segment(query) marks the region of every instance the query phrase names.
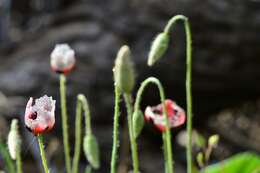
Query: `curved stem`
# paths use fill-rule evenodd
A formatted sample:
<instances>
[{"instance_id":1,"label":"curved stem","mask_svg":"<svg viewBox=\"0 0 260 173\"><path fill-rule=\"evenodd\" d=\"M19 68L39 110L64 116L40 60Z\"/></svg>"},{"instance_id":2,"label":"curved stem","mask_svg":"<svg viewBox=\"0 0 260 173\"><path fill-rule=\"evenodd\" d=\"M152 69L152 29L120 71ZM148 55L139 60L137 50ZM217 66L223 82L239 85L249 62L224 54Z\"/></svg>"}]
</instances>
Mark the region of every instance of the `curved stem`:
<instances>
[{"instance_id":1,"label":"curved stem","mask_svg":"<svg viewBox=\"0 0 260 173\"><path fill-rule=\"evenodd\" d=\"M21 150L19 146L17 153L16 158L17 156L16 161L17 173L22 173L23 172L22 169L22 163L21 154Z\"/></svg>"},{"instance_id":2,"label":"curved stem","mask_svg":"<svg viewBox=\"0 0 260 173\"><path fill-rule=\"evenodd\" d=\"M68 120L67 114L66 97L66 78L62 73L60 76L60 93L61 107L62 123L63 141L64 148L65 160L67 173L71 173L71 164L70 151L69 140L68 125L67 118Z\"/></svg>"},{"instance_id":3,"label":"curved stem","mask_svg":"<svg viewBox=\"0 0 260 173\"><path fill-rule=\"evenodd\" d=\"M136 141L134 137L133 130L133 124L132 117L133 111L132 102L132 98L130 94L125 93L124 96L125 101L127 110L127 116L129 132L131 148L132 153L133 169L133 173L139 173L139 168L138 156L137 145Z\"/></svg>"},{"instance_id":4,"label":"curved stem","mask_svg":"<svg viewBox=\"0 0 260 173\"><path fill-rule=\"evenodd\" d=\"M114 116L113 133L113 145L112 149L111 164L110 173L116 173L116 164L118 148L119 144L119 139L118 141L119 135L119 129L118 131L119 125L119 118L120 114L119 111L120 96L121 94L119 89L115 84L115 99Z\"/></svg>"},{"instance_id":5,"label":"curved stem","mask_svg":"<svg viewBox=\"0 0 260 173\"><path fill-rule=\"evenodd\" d=\"M91 126L90 112L88 104L86 97L82 94L79 94L77 97L77 106L76 111L75 130L75 142L74 153L72 171L73 173L77 173L78 171L78 166L80 154L81 140L81 132L82 112L82 108L84 111L85 118L86 134L90 134L92 133Z\"/></svg>"},{"instance_id":6,"label":"curved stem","mask_svg":"<svg viewBox=\"0 0 260 173\"><path fill-rule=\"evenodd\" d=\"M82 106L81 102L78 97L77 102L76 111L75 128L75 138L74 155L72 165L72 171L73 173L77 173L78 171L78 166L80 154L81 137L81 129L82 113Z\"/></svg>"},{"instance_id":7,"label":"curved stem","mask_svg":"<svg viewBox=\"0 0 260 173\"><path fill-rule=\"evenodd\" d=\"M192 43L191 32L189 23L188 18L182 15L176 15L169 21L164 30L167 34L170 34L170 31L177 21L183 21L184 23L186 38L186 90L187 110L187 127L188 139L186 156L187 158L187 173L192 173L192 88Z\"/></svg>"},{"instance_id":8,"label":"curved stem","mask_svg":"<svg viewBox=\"0 0 260 173\"><path fill-rule=\"evenodd\" d=\"M145 88L151 83L155 84L158 88L159 90L161 102L163 105L163 113L164 117L166 120L166 129L165 133L166 139L164 140L166 144L166 152L164 149L164 153L167 153L167 155L165 155L165 160L167 163L167 168L164 169L168 170L168 173L172 173L174 172L173 168L172 149L171 138L171 134L169 126L168 118L165 103L165 97L164 90L162 86L162 85L158 79L153 77L150 77L143 81L137 93L135 105L134 104L135 111L139 110L140 108L140 104L142 96L143 93ZM164 137L164 134L163 135Z\"/></svg>"},{"instance_id":9,"label":"curved stem","mask_svg":"<svg viewBox=\"0 0 260 173\"><path fill-rule=\"evenodd\" d=\"M92 135L91 120L90 111L88 102L86 98L83 94L79 94L78 97L79 100L81 101L83 110L84 110L85 124L85 133L91 135Z\"/></svg>"},{"instance_id":10,"label":"curved stem","mask_svg":"<svg viewBox=\"0 0 260 173\"><path fill-rule=\"evenodd\" d=\"M49 171L46 157L45 153L44 148L43 136L39 134L38 137L37 135L40 150L41 158L42 158L42 162L45 173L49 173Z\"/></svg>"}]
</instances>

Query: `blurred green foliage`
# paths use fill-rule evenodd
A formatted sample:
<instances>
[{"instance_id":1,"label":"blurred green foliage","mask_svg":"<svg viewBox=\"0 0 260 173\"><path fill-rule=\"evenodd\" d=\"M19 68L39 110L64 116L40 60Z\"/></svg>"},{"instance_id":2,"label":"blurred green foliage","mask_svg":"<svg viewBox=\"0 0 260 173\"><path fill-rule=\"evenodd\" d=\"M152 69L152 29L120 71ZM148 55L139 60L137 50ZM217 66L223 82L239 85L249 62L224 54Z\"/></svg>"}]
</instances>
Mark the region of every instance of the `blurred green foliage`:
<instances>
[{"instance_id":1,"label":"blurred green foliage","mask_svg":"<svg viewBox=\"0 0 260 173\"><path fill-rule=\"evenodd\" d=\"M254 153L248 152L244 152L246 153L241 153L234 156L228 159L218 163L211 166L206 167L205 169L200 172L203 173L260 173L260 156Z\"/></svg>"}]
</instances>

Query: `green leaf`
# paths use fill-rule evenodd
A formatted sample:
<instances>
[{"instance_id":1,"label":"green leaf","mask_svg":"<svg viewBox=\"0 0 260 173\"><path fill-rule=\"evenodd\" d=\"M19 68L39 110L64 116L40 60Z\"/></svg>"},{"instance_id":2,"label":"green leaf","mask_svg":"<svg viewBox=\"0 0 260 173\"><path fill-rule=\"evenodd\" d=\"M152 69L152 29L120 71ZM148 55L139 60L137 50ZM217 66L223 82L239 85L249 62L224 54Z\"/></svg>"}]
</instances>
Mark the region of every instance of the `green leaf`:
<instances>
[{"instance_id":1,"label":"green leaf","mask_svg":"<svg viewBox=\"0 0 260 173\"><path fill-rule=\"evenodd\" d=\"M207 167L203 170L202 169L201 173L260 173L260 156L250 152L244 152L246 153L241 153L234 156L228 159L221 162Z\"/></svg>"}]
</instances>

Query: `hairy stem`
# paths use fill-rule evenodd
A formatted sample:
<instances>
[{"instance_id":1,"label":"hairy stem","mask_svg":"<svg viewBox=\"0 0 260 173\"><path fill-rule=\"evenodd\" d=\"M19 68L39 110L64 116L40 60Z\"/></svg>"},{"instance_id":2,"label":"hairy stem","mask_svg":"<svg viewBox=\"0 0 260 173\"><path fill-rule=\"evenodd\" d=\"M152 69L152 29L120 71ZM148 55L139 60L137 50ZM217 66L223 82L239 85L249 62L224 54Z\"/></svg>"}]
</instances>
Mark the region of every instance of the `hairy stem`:
<instances>
[{"instance_id":1,"label":"hairy stem","mask_svg":"<svg viewBox=\"0 0 260 173\"><path fill-rule=\"evenodd\" d=\"M162 85L158 79L153 77L150 77L145 80L142 83L137 93L135 105L134 104L135 111L139 110L140 108L140 104L142 97L142 95L145 89L150 83L154 84L158 87L160 95L161 102L163 105L163 114L166 120L166 130L164 135L163 133L164 151L164 156L167 167L165 167L165 172L172 173L174 172L173 165L172 153L171 134L169 126L168 118L165 103L165 97L164 90L162 86Z\"/></svg>"},{"instance_id":2,"label":"hairy stem","mask_svg":"<svg viewBox=\"0 0 260 173\"><path fill-rule=\"evenodd\" d=\"M74 153L72 171L74 173L78 173L78 167L80 155L81 141L81 136L82 130L81 132L82 113L82 109L83 109L85 117L86 134L91 134L92 132L91 127L90 112L88 104L86 97L82 94L78 94L77 99L76 115L75 126L75 140Z\"/></svg>"},{"instance_id":3,"label":"hairy stem","mask_svg":"<svg viewBox=\"0 0 260 173\"><path fill-rule=\"evenodd\" d=\"M82 105L80 100L78 98L77 100L76 112L75 127L75 139L74 154L72 167L72 171L73 173L77 173L78 171L78 167L80 154L81 138L81 129L82 113Z\"/></svg>"},{"instance_id":4,"label":"hairy stem","mask_svg":"<svg viewBox=\"0 0 260 173\"><path fill-rule=\"evenodd\" d=\"M164 32L168 33L169 35L171 29L175 24L179 20L184 22L185 31L186 37L186 90L187 110L187 128L188 138L186 154L187 160L187 173L192 173L192 39L190 27L188 18L182 15L177 15L172 18L168 23L165 28Z\"/></svg>"},{"instance_id":5,"label":"hairy stem","mask_svg":"<svg viewBox=\"0 0 260 173\"><path fill-rule=\"evenodd\" d=\"M114 116L113 133L113 145L112 149L111 164L110 173L116 173L116 163L118 150L119 144L119 139L118 141L119 135L119 123L120 109L119 105L120 101L120 97L121 93L120 94L120 89L115 85L115 99Z\"/></svg>"},{"instance_id":6,"label":"hairy stem","mask_svg":"<svg viewBox=\"0 0 260 173\"><path fill-rule=\"evenodd\" d=\"M42 162L45 173L49 173L49 171L46 157L45 153L44 148L43 136L42 135L39 135L37 136L38 140L39 146Z\"/></svg>"},{"instance_id":7,"label":"hairy stem","mask_svg":"<svg viewBox=\"0 0 260 173\"><path fill-rule=\"evenodd\" d=\"M127 116L129 132L131 148L132 155L133 167L133 173L139 173L139 168L138 156L137 145L136 141L134 137L133 130L133 124L132 117L133 111L132 102L132 98L130 94L125 93L124 95L124 99L126 104L127 112L128 115Z\"/></svg>"},{"instance_id":8,"label":"hairy stem","mask_svg":"<svg viewBox=\"0 0 260 173\"><path fill-rule=\"evenodd\" d=\"M17 173L22 173L23 172L22 169L22 165L21 150L19 146L16 157L16 161Z\"/></svg>"},{"instance_id":9,"label":"hairy stem","mask_svg":"<svg viewBox=\"0 0 260 173\"><path fill-rule=\"evenodd\" d=\"M60 76L60 94L61 106L62 124L63 141L64 149L65 159L66 169L67 173L71 173L71 166L70 149L69 141L68 124L67 110L66 99L66 78L62 73Z\"/></svg>"}]
</instances>

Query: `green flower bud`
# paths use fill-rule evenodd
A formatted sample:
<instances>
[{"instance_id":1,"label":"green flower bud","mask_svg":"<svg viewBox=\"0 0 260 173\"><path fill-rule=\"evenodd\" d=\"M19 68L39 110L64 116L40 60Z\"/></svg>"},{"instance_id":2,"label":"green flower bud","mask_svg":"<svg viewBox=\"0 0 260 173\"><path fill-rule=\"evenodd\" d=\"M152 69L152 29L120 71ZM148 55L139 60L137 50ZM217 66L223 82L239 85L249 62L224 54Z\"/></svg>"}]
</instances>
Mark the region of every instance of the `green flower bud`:
<instances>
[{"instance_id":1,"label":"green flower bud","mask_svg":"<svg viewBox=\"0 0 260 173\"><path fill-rule=\"evenodd\" d=\"M134 137L137 138L141 132L144 126L144 116L142 112L143 111L137 110L139 111L135 111L133 114L133 123Z\"/></svg>"},{"instance_id":2,"label":"green flower bud","mask_svg":"<svg viewBox=\"0 0 260 173\"><path fill-rule=\"evenodd\" d=\"M20 152L21 140L18 130L18 121L17 119L13 119L11 123L11 127L10 131L8 135L7 146L8 144L9 153L12 159L15 160L16 160L16 155L17 157L18 152Z\"/></svg>"},{"instance_id":3,"label":"green flower bud","mask_svg":"<svg viewBox=\"0 0 260 173\"><path fill-rule=\"evenodd\" d=\"M115 61L114 74L115 85L119 87L120 88L122 92L129 93L133 90L135 83L135 75L133 61L132 63L130 55L131 53L129 47L125 45L126 46L122 46L118 52L117 57Z\"/></svg>"},{"instance_id":4,"label":"green flower bud","mask_svg":"<svg viewBox=\"0 0 260 173\"><path fill-rule=\"evenodd\" d=\"M199 152L196 157L197 162L200 167L204 167L204 157L202 152Z\"/></svg>"},{"instance_id":5,"label":"green flower bud","mask_svg":"<svg viewBox=\"0 0 260 173\"><path fill-rule=\"evenodd\" d=\"M166 51L168 47L169 41L170 39L168 34L164 32L163 32L159 34L158 34L152 44L151 47L148 58L148 66L151 66L158 60L163 56Z\"/></svg>"},{"instance_id":6,"label":"green flower bud","mask_svg":"<svg viewBox=\"0 0 260 173\"><path fill-rule=\"evenodd\" d=\"M219 135L215 134L215 135L210 136L208 140L208 145L212 147L218 146L217 145L219 141Z\"/></svg>"},{"instance_id":7,"label":"green flower bud","mask_svg":"<svg viewBox=\"0 0 260 173\"><path fill-rule=\"evenodd\" d=\"M100 165L99 148L97 140L94 135L90 134L89 134L84 137L83 149L86 157L88 161L91 165L93 168L97 169L101 166Z\"/></svg>"}]
</instances>

